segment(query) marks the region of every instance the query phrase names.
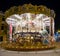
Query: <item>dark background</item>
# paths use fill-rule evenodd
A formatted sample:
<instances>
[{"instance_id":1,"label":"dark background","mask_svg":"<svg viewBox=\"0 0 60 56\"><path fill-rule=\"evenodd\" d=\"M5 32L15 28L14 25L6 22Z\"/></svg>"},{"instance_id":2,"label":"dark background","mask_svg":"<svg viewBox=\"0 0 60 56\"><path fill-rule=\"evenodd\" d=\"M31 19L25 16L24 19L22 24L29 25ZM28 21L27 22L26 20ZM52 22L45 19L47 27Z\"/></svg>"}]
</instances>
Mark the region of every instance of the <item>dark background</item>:
<instances>
[{"instance_id":1,"label":"dark background","mask_svg":"<svg viewBox=\"0 0 60 56\"><path fill-rule=\"evenodd\" d=\"M0 11L3 11L4 12L8 9L13 6L24 5L22 4L27 4L31 3L33 5L44 5L48 7L49 8L54 10L56 14L55 21L55 30L56 30L60 29L60 1L58 0L0 0Z\"/></svg>"}]
</instances>

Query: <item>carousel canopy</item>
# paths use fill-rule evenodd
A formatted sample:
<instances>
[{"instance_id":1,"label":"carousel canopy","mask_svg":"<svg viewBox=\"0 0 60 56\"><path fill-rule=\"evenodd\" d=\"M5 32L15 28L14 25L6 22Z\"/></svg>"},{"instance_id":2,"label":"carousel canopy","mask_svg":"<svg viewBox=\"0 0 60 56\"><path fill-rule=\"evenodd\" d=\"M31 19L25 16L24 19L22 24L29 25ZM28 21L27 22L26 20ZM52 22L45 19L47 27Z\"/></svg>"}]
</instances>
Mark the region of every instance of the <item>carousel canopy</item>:
<instances>
[{"instance_id":1,"label":"carousel canopy","mask_svg":"<svg viewBox=\"0 0 60 56\"><path fill-rule=\"evenodd\" d=\"M50 17L49 17L44 14L35 14L29 13L25 13L20 15L19 14L15 14L11 16L9 16L6 20L6 21L8 24L8 25L12 24L12 26L15 26L20 25L22 27L26 26L28 24L33 24L37 26L38 28L40 20L41 20L45 23L43 24L49 25L50 23Z\"/></svg>"},{"instance_id":2,"label":"carousel canopy","mask_svg":"<svg viewBox=\"0 0 60 56\"><path fill-rule=\"evenodd\" d=\"M21 15L22 14L27 13L40 14L44 14L50 17L51 17L55 18L55 14L54 10L50 10L52 9L45 7L47 6L42 5L36 6L38 5L27 4L23 4L25 5L17 6L9 7L11 8L6 11L5 12L5 18L6 18L12 15L17 14ZM17 17L17 16L16 15L16 17ZM18 18L19 18L19 17L18 16Z\"/></svg>"}]
</instances>

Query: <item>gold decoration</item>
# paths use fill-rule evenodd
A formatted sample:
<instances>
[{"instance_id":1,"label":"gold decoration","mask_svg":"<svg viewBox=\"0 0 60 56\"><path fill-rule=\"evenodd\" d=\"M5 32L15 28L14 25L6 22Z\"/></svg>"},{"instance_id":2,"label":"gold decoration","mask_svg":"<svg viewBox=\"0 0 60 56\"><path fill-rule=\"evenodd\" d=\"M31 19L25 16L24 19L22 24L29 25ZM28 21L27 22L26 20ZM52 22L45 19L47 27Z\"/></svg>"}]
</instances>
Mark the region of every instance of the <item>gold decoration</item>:
<instances>
[{"instance_id":1,"label":"gold decoration","mask_svg":"<svg viewBox=\"0 0 60 56\"><path fill-rule=\"evenodd\" d=\"M55 14L54 10L52 15L52 10L50 10L50 9L43 5L38 5L40 6L29 4L25 4L21 6L14 6L9 9L5 12L5 16L6 18L11 15L16 14L28 13L41 14L41 13L44 14L48 16L50 16L54 18L55 16Z\"/></svg>"}]
</instances>

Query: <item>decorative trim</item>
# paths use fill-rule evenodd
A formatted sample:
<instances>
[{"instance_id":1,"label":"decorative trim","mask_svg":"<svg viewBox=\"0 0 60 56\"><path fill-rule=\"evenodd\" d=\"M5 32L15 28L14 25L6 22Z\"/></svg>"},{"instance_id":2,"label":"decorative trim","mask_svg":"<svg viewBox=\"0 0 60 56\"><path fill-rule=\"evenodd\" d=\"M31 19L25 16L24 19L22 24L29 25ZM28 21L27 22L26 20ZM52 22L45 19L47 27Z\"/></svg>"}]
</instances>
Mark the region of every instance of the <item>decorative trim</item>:
<instances>
[{"instance_id":1,"label":"decorative trim","mask_svg":"<svg viewBox=\"0 0 60 56\"><path fill-rule=\"evenodd\" d=\"M9 9L5 12L5 16L6 18L11 15L16 14L28 13L41 14L41 13L51 17L55 18L55 14L54 10L50 10L50 9L43 5L38 5L40 6L29 4L25 4L21 6L14 6Z\"/></svg>"}]
</instances>

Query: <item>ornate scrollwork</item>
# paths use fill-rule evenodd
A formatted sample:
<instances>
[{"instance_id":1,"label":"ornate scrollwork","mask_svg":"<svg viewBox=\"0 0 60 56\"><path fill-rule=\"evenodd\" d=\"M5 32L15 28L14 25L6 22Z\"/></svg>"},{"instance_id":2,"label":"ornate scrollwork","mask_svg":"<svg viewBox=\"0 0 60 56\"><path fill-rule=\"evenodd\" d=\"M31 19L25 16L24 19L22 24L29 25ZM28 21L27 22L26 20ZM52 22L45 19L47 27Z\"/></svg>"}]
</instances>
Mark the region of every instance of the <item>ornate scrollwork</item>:
<instances>
[{"instance_id":1,"label":"ornate scrollwork","mask_svg":"<svg viewBox=\"0 0 60 56\"><path fill-rule=\"evenodd\" d=\"M5 17L7 17L13 14L17 14L28 13L29 12L30 13L41 14L41 13L46 15L49 16L53 17L54 18L55 17L55 13L54 10L50 10L50 9L43 5L38 5L40 6L29 4L25 4L21 6L14 6L9 9L5 12Z\"/></svg>"}]
</instances>

